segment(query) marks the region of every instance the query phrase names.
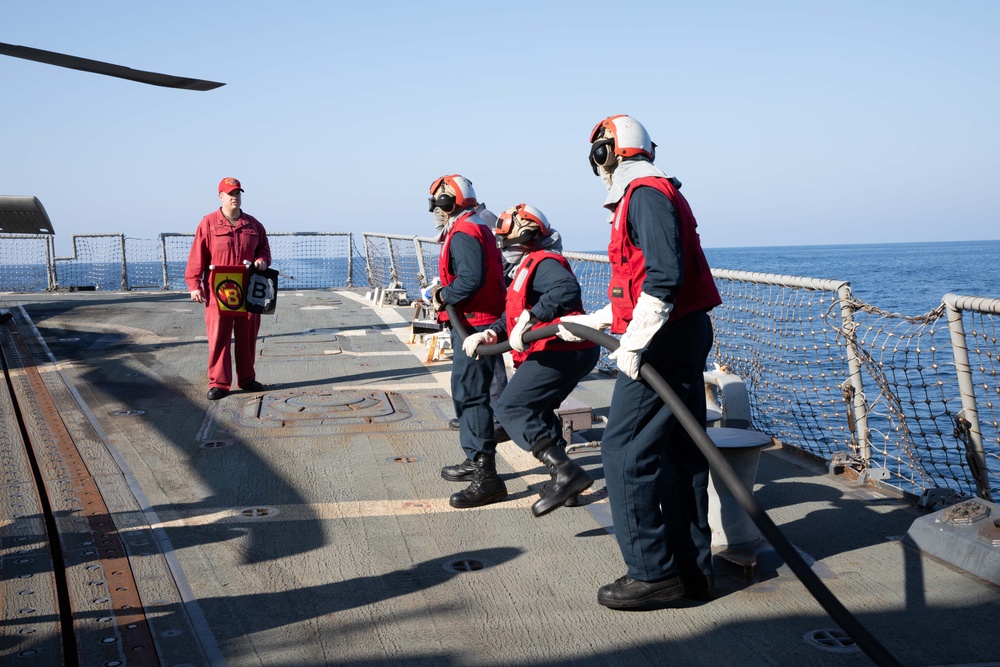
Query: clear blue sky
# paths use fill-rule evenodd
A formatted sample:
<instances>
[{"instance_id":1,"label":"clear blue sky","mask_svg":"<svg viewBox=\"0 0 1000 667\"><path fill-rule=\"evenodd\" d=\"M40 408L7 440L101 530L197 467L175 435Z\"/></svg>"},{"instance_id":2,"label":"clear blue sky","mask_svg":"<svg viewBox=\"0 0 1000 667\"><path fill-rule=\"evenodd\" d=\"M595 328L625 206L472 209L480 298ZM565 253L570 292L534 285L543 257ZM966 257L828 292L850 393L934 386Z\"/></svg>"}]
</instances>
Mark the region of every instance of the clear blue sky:
<instances>
[{"instance_id":1,"label":"clear blue sky","mask_svg":"<svg viewBox=\"0 0 1000 667\"><path fill-rule=\"evenodd\" d=\"M45 2L0 4L0 40L160 72L227 82L211 92L174 91L0 56L0 194L38 196L53 219L60 253L68 249L72 233L121 232L139 238L193 230L201 216L218 206L214 188L222 176L236 176L245 184L244 208L272 231L369 231L429 235L433 224L426 210L427 187L436 176L457 172L471 178L481 199L494 211L525 201L542 209L574 250L605 248L608 232L600 206L605 191L587 164L588 132L603 117L624 112L642 121L658 145L657 165L683 181L706 247L1000 239L1000 38L1000 1L699 2L350 2Z\"/></svg>"}]
</instances>

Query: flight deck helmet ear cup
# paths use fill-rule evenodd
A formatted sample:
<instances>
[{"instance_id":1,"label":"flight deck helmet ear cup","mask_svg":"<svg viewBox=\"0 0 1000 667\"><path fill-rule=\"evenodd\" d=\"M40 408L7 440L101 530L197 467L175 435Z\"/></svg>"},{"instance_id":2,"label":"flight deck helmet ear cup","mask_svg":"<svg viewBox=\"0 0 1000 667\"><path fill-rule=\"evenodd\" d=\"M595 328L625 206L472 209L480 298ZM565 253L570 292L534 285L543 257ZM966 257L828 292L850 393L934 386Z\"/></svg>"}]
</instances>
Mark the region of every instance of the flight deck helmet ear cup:
<instances>
[{"instance_id":1,"label":"flight deck helmet ear cup","mask_svg":"<svg viewBox=\"0 0 1000 667\"><path fill-rule=\"evenodd\" d=\"M613 157L614 142L613 139L600 139L592 144L589 158L594 174L598 176L598 168L606 166Z\"/></svg>"},{"instance_id":2,"label":"flight deck helmet ear cup","mask_svg":"<svg viewBox=\"0 0 1000 667\"><path fill-rule=\"evenodd\" d=\"M436 200L443 196L437 192L443 185L446 189L445 195L451 197L451 204L447 210L441 207L445 212L450 212L456 208L473 208L479 205L471 182L466 177L456 174L439 177L433 182L429 192L431 196L429 202L431 212L437 205ZM445 206L450 202L444 201Z\"/></svg>"}]
</instances>

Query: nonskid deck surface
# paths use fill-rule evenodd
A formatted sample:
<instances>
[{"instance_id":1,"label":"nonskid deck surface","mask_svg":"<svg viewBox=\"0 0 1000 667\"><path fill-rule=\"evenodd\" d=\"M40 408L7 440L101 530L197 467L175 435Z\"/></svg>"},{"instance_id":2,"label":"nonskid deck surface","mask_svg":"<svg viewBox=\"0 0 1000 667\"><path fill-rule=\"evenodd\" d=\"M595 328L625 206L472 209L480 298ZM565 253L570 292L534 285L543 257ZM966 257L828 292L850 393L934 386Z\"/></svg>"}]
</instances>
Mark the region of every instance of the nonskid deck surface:
<instances>
[{"instance_id":1,"label":"nonskid deck surface","mask_svg":"<svg viewBox=\"0 0 1000 667\"><path fill-rule=\"evenodd\" d=\"M408 344L410 309L373 308L358 291L282 292L277 313L262 322L256 372L268 391L256 395L235 391L217 403L206 400L206 347L201 307L177 293L93 293L0 296L16 316L11 329L30 341L37 367L79 449L125 548L157 656L141 664L125 638L100 624L117 610L107 591L106 564L85 553L87 545L71 547L71 585L94 587L76 624L83 664L246 665L475 665L630 664L871 665L865 654L803 639L816 631L835 630L833 622L773 553L761 550L753 582L732 562L716 557L720 599L649 612L614 612L597 605L596 589L624 574L605 499L599 451L585 448L573 456L598 480L582 507L563 508L536 520L529 511L547 471L512 442L499 445L498 467L511 493L509 501L474 510L453 510L447 496L462 487L442 480L438 470L462 457L450 420L449 361L426 362L426 348ZM781 449L765 451L757 478L756 497L825 583L893 655L909 666L988 663L1000 654L993 639L1000 606L998 589L905 547L900 538L919 514L906 503L822 470ZM3 663L49 665L59 649L51 606L21 602L45 594L45 572L20 580L26 557L45 563L43 539L22 540L28 518L7 504L0 525L4 601L0 648ZM613 381L595 373L573 395L606 415ZM4 479L4 492L12 497L30 481ZM76 509L71 498L55 508L68 522ZM5 418L5 447L14 440ZM5 354L13 336L3 330Z\"/></svg>"}]
</instances>

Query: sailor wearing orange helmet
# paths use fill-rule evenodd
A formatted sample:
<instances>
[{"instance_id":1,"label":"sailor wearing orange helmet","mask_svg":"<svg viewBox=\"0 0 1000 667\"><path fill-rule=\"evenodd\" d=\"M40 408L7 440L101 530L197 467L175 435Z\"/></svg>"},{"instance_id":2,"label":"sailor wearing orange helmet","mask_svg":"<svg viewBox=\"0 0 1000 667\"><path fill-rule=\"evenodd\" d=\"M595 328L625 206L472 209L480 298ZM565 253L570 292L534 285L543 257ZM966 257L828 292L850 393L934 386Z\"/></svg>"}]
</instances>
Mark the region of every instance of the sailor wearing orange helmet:
<instances>
[{"instance_id":1,"label":"sailor wearing orange helmet","mask_svg":"<svg viewBox=\"0 0 1000 667\"><path fill-rule=\"evenodd\" d=\"M626 575L598 590L598 603L614 609L641 609L659 606L682 596L703 600L714 596L707 490L708 461L652 388L639 375L640 364L648 363L664 378L692 413L704 425L706 410L703 373L714 337L708 311L722 303L699 241L694 214L679 191L680 183L653 165L655 146L645 128L630 116L616 115L602 121L591 131L590 165L609 191L604 203L612 226L609 253L612 275L608 291L610 304L594 314L563 318L599 329L608 328L621 336L619 349L613 355L619 369L601 450L615 532L627 569ZM559 336L572 341L575 337L564 329Z\"/></svg>"},{"instance_id":2,"label":"sailor wearing orange helmet","mask_svg":"<svg viewBox=\"0 0 1000 667\"><path fill-rule=\"evenodd\" d=\"M444 305L452 304L468 329L476 333L494 322L503 312L506 291L500 254L492 231L476 213L478 202L471 182L461 175L453 174L437 178L430 187L429 209L433 213L442 244L439 259L439 284L426 287L421 295L436 307L438 320L443 323L450 321ZM497 442L490 399L490 388L497 365L493 357L474 358L464 353L456 331L452 328L453 356L451 378L452 397L459 424L460 442L466 458L461 463L443 468L441 474L447 481L470 482L467 488L452 495L449 503L455 508L470 508L500 501L507 497L506 485L496 472L495 457Z\"/></svg>"},{"instance_id":3,"label":"sailor wearing orange helmet","mask_svg":"<svg viewBox=\"0 0 1000 667\"><path fill-rule=\"evenodd\" d=\"M523 334L534 327L558 323L562 316L583 314L580 286L562 250L562 240L539 209L527 204L518 204L500 215L496 228L496 237L507 263L514 268L506 299L505 316L483 331L467 337L462 347L466 355L473 356L479 344L491 345L502 339L509 340L516 371L497 404L497 416L511 438L549 468L552 479L542 490L540 499L532 505L534 516L540 516L572 501L593 483L589 475L566 455L560 421L553 411L567 398L579 381L594 369L599 357L599 347L587 341L568 342L553 337L525 344Z\"/></svg>"}]
</instances>

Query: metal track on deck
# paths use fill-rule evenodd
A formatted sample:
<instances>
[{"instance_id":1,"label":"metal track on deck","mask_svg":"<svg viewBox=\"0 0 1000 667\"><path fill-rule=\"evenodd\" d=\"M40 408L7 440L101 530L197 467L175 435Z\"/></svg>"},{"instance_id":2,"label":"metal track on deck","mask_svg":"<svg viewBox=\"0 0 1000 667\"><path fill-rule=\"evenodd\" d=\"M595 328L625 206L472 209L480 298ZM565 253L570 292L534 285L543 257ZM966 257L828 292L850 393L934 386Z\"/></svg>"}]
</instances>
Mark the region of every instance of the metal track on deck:
<instances>
[{"instance_id":1,"label":"metal track on deck","mask_svg":"<svg viewBox=\"0 0 1000 667\"><path fill-rule=\"evenodd\" d=\"M159 665L157 654L124 543L107 505L35 363L31 350L13 319L0 326L0 349L4 373L3 389L5 477L3 486L19 491L13 495L26 502L9 504L16 510L2 519L3 569L12 571L3 577L4 618L14 618L17 622L5 626L2 634L12 635L24 664ZM14 573L17 566L34 565L29 572Z\"/></svg>"}]
</instances>

